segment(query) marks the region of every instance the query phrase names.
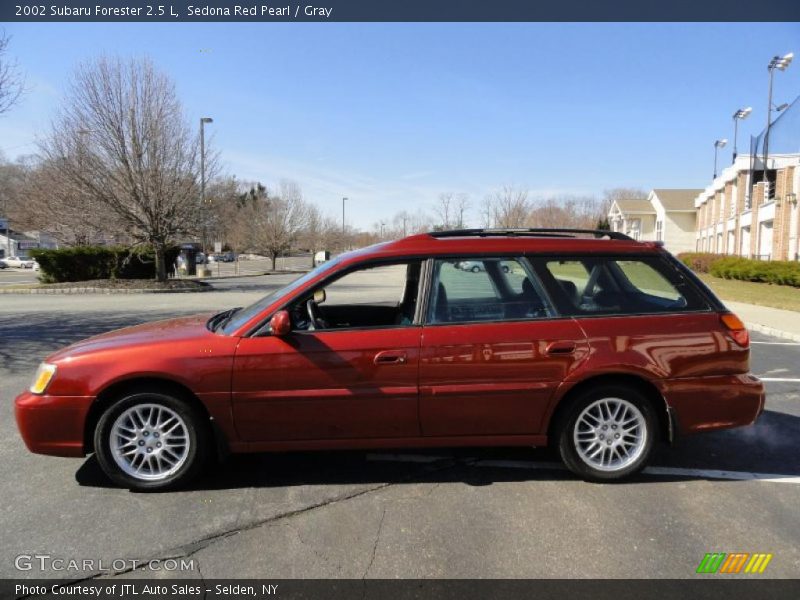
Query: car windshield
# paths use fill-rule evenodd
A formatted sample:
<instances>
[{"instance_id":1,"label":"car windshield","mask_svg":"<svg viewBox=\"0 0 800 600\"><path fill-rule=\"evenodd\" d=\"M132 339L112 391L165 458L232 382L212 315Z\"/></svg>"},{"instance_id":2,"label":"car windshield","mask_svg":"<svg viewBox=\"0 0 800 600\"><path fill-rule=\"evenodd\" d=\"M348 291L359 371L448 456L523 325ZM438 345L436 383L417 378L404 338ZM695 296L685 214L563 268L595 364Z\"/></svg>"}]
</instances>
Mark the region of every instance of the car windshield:
<instances>
[{"instance_id":1,"label":"car windshield","mask_svg":"<svg viewBox=\"0 0 800 600\"><path fill-rule=\"evenodd\" d=\"M229 334L235 331L265 309L279 298L301 287L307 282L311 280L334 267L339 262L339 258L325 262L303 276L296 279L287 285L262 298L256 302L232 314L228 321L219 329L222 333Z\"/></svg>"}]
</instances>

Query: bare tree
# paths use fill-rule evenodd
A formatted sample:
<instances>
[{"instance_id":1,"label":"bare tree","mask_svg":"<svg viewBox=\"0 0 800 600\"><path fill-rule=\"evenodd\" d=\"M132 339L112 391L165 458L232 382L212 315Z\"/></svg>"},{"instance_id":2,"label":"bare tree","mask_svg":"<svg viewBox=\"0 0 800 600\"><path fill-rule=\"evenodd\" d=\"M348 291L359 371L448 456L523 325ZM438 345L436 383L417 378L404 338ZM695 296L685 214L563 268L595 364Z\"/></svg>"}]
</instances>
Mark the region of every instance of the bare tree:
<instances>
[{"instance_id":1,"label":"bare tree","mask_svg":"<svg viewBox=\"0 0 800 600\"><path fill-rule=\"evenodd\" d=\"M310 251L312 267L316 266L316 253L321 250L329 249L341 236L340 225L332 217L324 215L316 205L310 204L307 207L306 222L304 227L299 236L299 243Z\"/></svg>"},{"instance_id":2,"label":"bare tree","mask_svg":"<svg viewBox=\"0 0 800 600\"><path fill-rule=\"evenodd\" d=\"M24 91L25 85L23 76L20 71L16 62L7 58L7 52L10 39L4 31L0 31L0 115L11 109L11 107L17 103Z\"/></svg>"},{"instance_id":3,"label":"bare tree","mask_svg":"<svg viewBox=\"0 0 800 600\"><path fill-rule=\"evenodd\" d=\"M267 192L262 195L251 208L250 218L251 228L251 244L258 251L271 257L272 267L275 271L277 258L289 252L295 245L308 222L308 206L304 200L299 186L293 182L285 180L280 183L277 194L271 195Z\"/></svg>"},{"instance_id":4,"label":"bare tree","mask_svg":"<svg viewBox=\"0 0 800 600\"><path fill-rule=\"evenodd\" d=\"M214 178L206 184L206 194L208 233L209 239L226 243L236 251L240 251L243 239L239 239L239 219L240 206L239 202L240 190L240 184L234 176Z\"/></svg>"},{"instance_id":5,"label":"bare tree","mask_svg":"<svg viewBox=\"0 0 800 600\"><path fill-rule=\"evenodd\" d=\"M454 218L457 218L456 226L459 230L465 228L465 214L469 209L471 205L468 194L461 193L456 195L454 207Z\"/></svg>"},{"instance_id":6,"label":"bare tree","mask_svg":"<svg viewBox=\"0 0 800 600\"><path fill-rule=\"evenodd\" d=\"M492 196L486 196L482 203L480 213L482 225L486 228L492 228L496 226L494 220L494 202Z\"/></svg>"},{"instance_id":7,"label":"bare tree","mask_svg":"<svg viewBox=\"0 0 800 600\"><path fill-rule=\"evenodd\" d=\"M452 192L440 193L433 208L434 214L439 222L438 225L441 229L451 229L453 212L455 203L455 196Z\"/></svg>"},{"instance_id":8,"label":"bare tree","mask_svg":"<svg viewBox=\"0 0 800 600\"><path fill-rule=\"evenodd\" d=\"M595 229L599 220L603 214L601 202L590 196L577 196L563 195L558 197L545 199L533 203L533 207L529 216L529 225L534 227L553 228L564 228Z\"/></svg>"},{"instance_id":9,"label":"bare tree","mask_svg":"<svg viewBox=\"0 0 800 600\"><path fill-rule=\"evenodd\" d=\"M24 223L28 228L47 231L61 244L69 246L89 245L124 236L125 230L119 226L115 214L108 205L94 201L83 193L83 189L72 180L64 176L62 171L48 161L44 161L32 169L27 179Z\"/></svg>"},{"instance_id":10,"label":"bare tree","mask_svg":"<svg viewBox=\"0 0 800 600\"><path fill-rule=\"evenodd\" d=\"M447 192L439 194L437 201L432 208L435 216L438 221L436 227L441 229L464 228L464 217L466 212L470 207L470 203L468 194L460 193Z\"/></svg>"},{"instance_id":11,"label":"bare tree","mask_svg":"<svg viewBox=\"0 0 800 600\"><path fill-rule=\"evenodd\" d=\"M491 210L494 226L500 228L516 228L525 227L528 223L531 210L531 203L529 199L529 193L527 189L510 185L506 185L491 195L487 200Z\"/></svg>"},{"instance_id":12,"label":"bare tree","mask_svg":"<svg viewBox=\"0 0 800 600\"><path fill-rule=\"evenodd\" d=\"M199 156L197 138L187 123L172 81L147 59L126 60L102 58L78 67L63 109L53 124L51 135L42 145L43 156L58 170L60 175L89 200L110 209L136 242L152 244L155 252L157 280L166 280L165 252L167 245L178 241L180 236L196 232L198 228L198 176ZM211 179L214 171L213 161L208 161L206 171Z\"/></svg>"}]
</instances>

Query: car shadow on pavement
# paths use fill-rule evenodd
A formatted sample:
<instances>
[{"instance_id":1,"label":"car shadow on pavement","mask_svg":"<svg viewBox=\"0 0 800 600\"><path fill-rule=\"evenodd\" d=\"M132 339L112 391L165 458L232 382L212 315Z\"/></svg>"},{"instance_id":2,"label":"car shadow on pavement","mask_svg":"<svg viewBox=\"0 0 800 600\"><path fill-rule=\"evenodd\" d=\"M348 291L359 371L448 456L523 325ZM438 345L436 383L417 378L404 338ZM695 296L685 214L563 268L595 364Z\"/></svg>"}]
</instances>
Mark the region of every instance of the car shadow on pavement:
<instances>
[{"instance_id":1,"label":"car shadow on pavement","mask_svg":"<svg viewBox=\"0 0 800 600\"><path fill-rule=\"evenodd\" d=\"M568 480L575 479L560 463L554 452L545 448L433 448L421 450L308 452L267 453L229 456L224 462L212 465L205 474L185 491L325 485L432 483L458 482L474 486L484 486L499 482ZM755 426L682 438L671 448L663 446L656 448L651 464L676 469L767 474L800 478L800 465L796 456L796 440L800 438L800 417L767 410ZM115 487L102 472L95 458L91 455L76 472L76 479L80 486ZM686 472L654 475L643 473L617 485L624 485L717 478Z\"/></svg>"}]
</instances>

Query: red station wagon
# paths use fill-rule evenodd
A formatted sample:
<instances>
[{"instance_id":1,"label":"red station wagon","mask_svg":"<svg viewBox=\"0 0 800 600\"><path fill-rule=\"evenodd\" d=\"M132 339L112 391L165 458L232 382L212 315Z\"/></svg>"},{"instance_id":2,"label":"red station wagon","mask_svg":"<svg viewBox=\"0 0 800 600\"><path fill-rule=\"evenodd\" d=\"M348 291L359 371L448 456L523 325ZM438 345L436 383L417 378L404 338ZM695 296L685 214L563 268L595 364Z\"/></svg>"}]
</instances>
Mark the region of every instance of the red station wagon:
<instances>
[{"instance_id":1,"label":"red station wagon","mask_svg":"<svg viewBox=\"0 0 800 600\"><path fill-rule=\"evenodd\" d=\"M424 233L341 255L249 307L141 325L99 335L58 351L41 364L30 389L16 398L16 420L30 451L59 456L83 456L94 451L103 470L118 484L134 489L173 489L195 476L212 455L224 453L331 449L457 446L555 446L571 471L590 481L619 480L644 468L656 441L672 441L675 436L753 424L765 406L763 383L749 373L749 335L742 323L685 267L658 244L638 242L618 233L571 230L477 230Z\"/></svg>"}]
</instances>

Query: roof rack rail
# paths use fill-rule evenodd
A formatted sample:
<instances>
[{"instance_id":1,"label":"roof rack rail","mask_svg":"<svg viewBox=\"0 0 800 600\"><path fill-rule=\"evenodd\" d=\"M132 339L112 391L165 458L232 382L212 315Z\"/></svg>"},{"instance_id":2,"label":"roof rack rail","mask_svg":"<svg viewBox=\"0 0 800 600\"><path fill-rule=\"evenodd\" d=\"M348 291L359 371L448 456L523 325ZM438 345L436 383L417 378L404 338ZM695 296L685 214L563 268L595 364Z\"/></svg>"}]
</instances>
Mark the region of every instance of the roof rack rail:
<instances>
[{"instance_id":1,"label":"roof rack rail","mask_svg":"<svg viewBox=\"0 0 800 600\"><path fill-rule=\"evenodd\" d=\"M478 228L474 229L465 229L429 232L428 235L435 238L462 237L476 236L481 237L508 237L523 236L546 237L575 237L579 234L592 235L596 238L607 238L613 240L633 241L632 237L620 232L602 230L559 228Z\"/></svg>"}]
</instances>

